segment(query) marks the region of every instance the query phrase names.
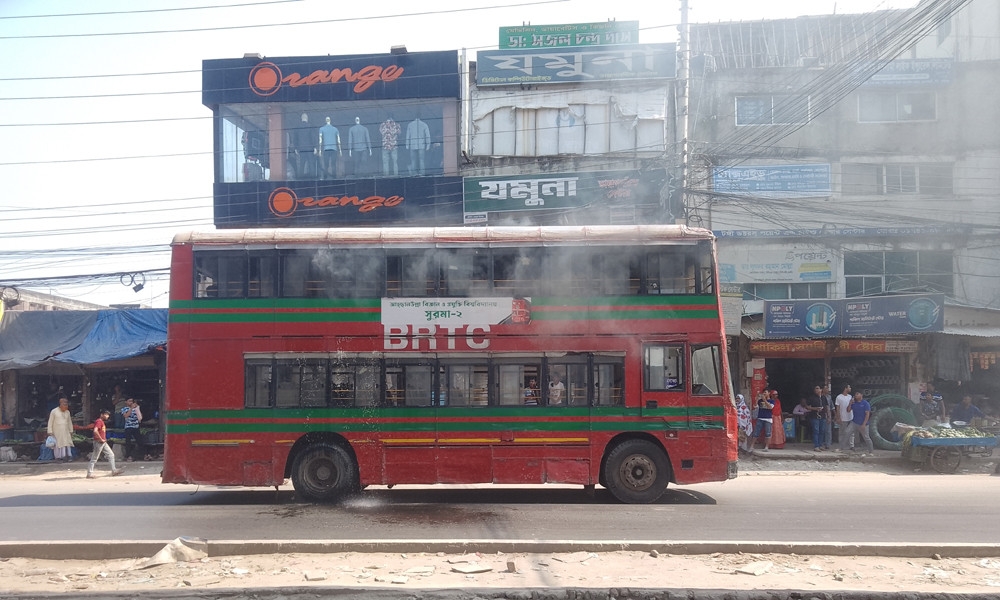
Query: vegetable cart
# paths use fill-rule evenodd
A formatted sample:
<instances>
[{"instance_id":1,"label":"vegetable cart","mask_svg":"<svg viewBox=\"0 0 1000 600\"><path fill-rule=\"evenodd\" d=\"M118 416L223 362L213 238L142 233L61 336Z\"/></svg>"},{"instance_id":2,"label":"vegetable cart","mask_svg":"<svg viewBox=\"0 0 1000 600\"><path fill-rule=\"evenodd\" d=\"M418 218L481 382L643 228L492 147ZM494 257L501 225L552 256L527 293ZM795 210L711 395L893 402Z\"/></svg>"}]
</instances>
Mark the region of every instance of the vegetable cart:
<instances>
[{"instance_id":1,"label":"vegetable cart","mask_svg":"<svg viewBox=\"0 0 1000 600\"><path fill-rule=\"evenodd\" d=\"M908 435L908 443L904 443L902 452L903 458L927 465L940 473L954 473L960 464L963 456L991 456L997 443L997 437L920 437L916 435Z\"/></svg>"}]
</instances>

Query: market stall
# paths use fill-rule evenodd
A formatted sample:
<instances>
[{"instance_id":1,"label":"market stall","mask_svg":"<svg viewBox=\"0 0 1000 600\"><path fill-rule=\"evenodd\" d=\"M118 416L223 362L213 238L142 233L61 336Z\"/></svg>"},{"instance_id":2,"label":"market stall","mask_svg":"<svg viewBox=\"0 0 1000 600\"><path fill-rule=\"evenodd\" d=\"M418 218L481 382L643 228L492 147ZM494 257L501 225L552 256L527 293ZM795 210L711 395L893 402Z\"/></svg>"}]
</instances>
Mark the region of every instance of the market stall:
<instances>
[{"instance_id":1,"label":"market stall","mask_svg":"<svg viewBox=\"0 0 1000 600\"><path fill-rule=\"evenodd\" d=\"M940 473L954 473L958 468L964 456L991 456L997 443L997 438L995 434L972 427L953 428L949 427L912 427L904 434L902 444L902 458L928 466Z\"/></svg>"}]
</instances>

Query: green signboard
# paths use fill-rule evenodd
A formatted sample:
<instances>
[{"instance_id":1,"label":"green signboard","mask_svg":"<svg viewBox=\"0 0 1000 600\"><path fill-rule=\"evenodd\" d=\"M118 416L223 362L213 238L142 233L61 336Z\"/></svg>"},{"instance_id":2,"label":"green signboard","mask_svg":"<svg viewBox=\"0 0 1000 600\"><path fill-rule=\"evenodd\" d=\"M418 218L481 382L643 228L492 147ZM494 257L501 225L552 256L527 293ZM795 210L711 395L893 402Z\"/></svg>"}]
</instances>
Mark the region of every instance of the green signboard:
<instances>
[{"instance_id":1,"label":"green signboard","mask_svg":"<svg viewBox=\"0 0 1000 600\"><path fill-rule=\"evenodd\" d=\"M499 49L524 49L631 44L638 43L639 21L609 21L596 23L500 27Z\"/></svg>"}]
</instances>

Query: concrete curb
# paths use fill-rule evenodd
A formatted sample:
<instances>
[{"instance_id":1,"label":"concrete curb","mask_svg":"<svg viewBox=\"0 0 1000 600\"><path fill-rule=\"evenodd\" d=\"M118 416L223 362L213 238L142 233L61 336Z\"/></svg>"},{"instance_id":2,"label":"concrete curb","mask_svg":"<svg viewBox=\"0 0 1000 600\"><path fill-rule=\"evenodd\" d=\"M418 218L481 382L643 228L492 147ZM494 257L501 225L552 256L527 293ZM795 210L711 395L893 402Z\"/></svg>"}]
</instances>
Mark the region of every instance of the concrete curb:
<instances>
[{"instance_id":1,"label":"concrete curb","mask_svg":"<svg viewBox=\"0 0 1000 600\"><path fill-rule=\"evenodd\" d=\"M649 553L655 550L661 554L695 555L719 553L732 554L738 553L927 558L935 556L958 558L1000 557L1000 543L984 544L963 544L863 543L857 544L780 542L698 541L582 541L560 540L429 540L413 539L368 541L333 540L219 540L207 542L209 556L224 556L302 553L326 554L335 553L437 553L460 554L472 552L489 553L534 553L538 554L588 552L633 551ZM26 558L60 560L100 560L150 557L163 548L169 541L123 541L112 542L72 541L46 542L0 542L0 558Z\"/></svg>"}]
</instances>

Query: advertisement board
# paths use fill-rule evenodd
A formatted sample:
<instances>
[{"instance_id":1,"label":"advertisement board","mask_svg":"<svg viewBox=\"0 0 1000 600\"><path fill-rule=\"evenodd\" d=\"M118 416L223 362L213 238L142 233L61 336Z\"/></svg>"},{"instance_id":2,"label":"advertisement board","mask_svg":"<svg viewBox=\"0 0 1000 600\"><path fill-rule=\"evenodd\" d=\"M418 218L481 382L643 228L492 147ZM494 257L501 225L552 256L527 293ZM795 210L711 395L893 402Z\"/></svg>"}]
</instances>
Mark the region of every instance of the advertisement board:
<instances>
[{"instance_id":1,"label":"advertisement board","mask_svg":"<svg viewBox=\"0 0 1000 600\"><path fill-rule=\"evenodd\" d=\"M944 326L944 296L939 294L884 296L829 300L764 301L765 338L797 338L860 337L875 335L923 333L942 331Z\"/></svg>"},{"instance_id":2,"label":"advertisement board","mask_svg":"<svg viewBox=\"0 0 1000 600\"><path fill-rule=\"evenodd\" d=\"M464 179L464 210L467 215L484 214L490 212L503 212L548 209L571 208L610 204L635 206L659 204L660 191L665 183L664 171L644 172L633 170L611 171L537 174L514 176L468 177Z\"/></svg>"},{"instance_id":3,"label":"advertisement board","mask_svg":"<svg viewBox=\"0 0 1000 600\"><path fill-rule=\"evenodd\" d=\"M713 168L713 187L715 192L720 193L740 195L828 196L831 192L831 172L829 164L803 164L798 165L725 166Z\"/></svg>"},{"instance_id":4,"label":"advertisement board","mask_svg":"<svg viewBox=\"0 0 1000 600\"><path fill-rule=\"evenodd\" d=\"M638 43L639 33L639 21L608 21L593 23L544 25L528 25L505 27L500 27L499 48L504 49L590 46Z\"/></svg>"},{"instance_id":5,"label":"advertisement board","mask_svg":"<svg viewBox=\"0 0 1000 600\"><path fill-rule=\"evenodd\" d=\"M228 184L216 183L214 190L216 228L286 227L327 227L369 225L462 225L462 179L458 177L428 176L424 177L378 178L297 182L291 181Z\"/></svg>"},{"instance_id":6,"label":"advertisement board","mask_svg":"<svg viewBox=\"0 0 1000 600\"><path fill-rule=\"evenodd\" d=\"M246 57L238 59L216 59L203 61L202 101L207 106L226 104L269 102L313 102L352 101L362 99L435 98L460 98L459 58L456 50L399 54L375 54L301 57Z\"/></svg>"},{"instance_id":7,"label":"advertisement board","mask_svg":"<svg viewBox=\"0 0 1000 600\"><path fill-rule=\"evenodd\" d=\"M837 253L827 248L792 247L784 248L764 248L742 245L736 246L726 245L719 248L719 273L721 283L818 283L835 281L839 263Z\"/></svg>"},{"instance_id":8,"label":"advertisement board","mask_svg":"<svg viewBox=\"0 0 1000 600\"><path fill-rule=\"evenodd\" d=\"M674 78L676 73L676 45L671 43L573 48L546 48L478 51L477 56L476 81L478 86L596 82L618 80L643 80Z\"/></svg>"}]
</instances>

